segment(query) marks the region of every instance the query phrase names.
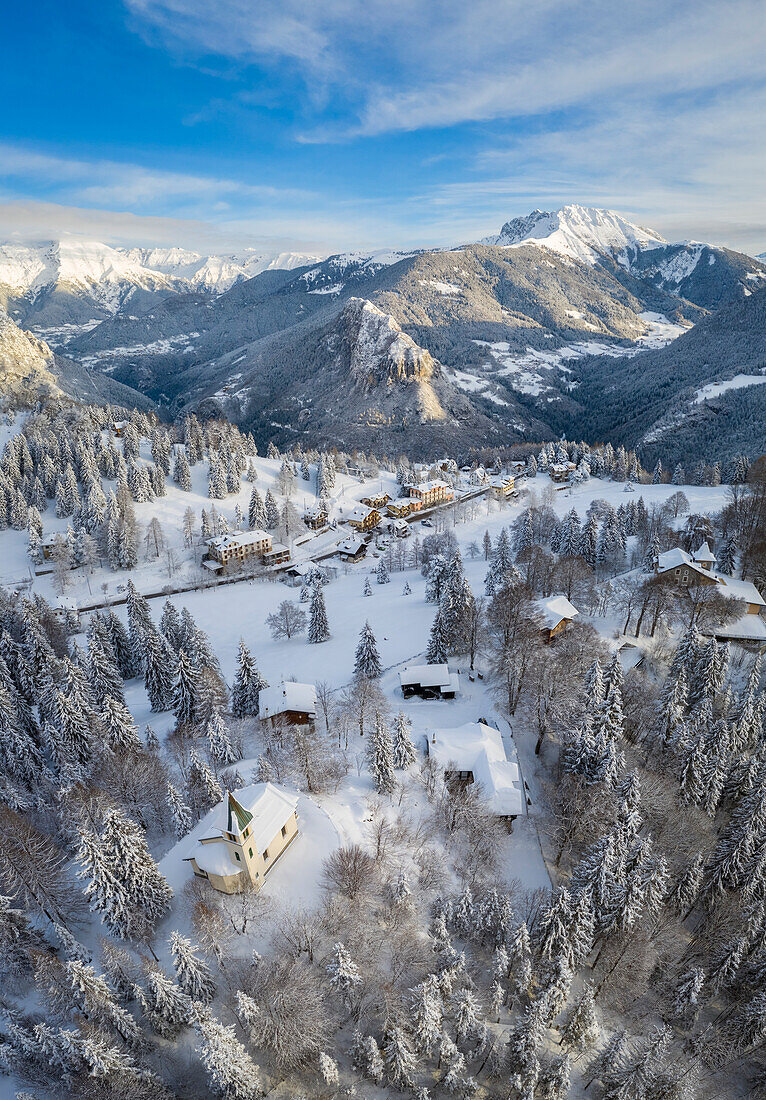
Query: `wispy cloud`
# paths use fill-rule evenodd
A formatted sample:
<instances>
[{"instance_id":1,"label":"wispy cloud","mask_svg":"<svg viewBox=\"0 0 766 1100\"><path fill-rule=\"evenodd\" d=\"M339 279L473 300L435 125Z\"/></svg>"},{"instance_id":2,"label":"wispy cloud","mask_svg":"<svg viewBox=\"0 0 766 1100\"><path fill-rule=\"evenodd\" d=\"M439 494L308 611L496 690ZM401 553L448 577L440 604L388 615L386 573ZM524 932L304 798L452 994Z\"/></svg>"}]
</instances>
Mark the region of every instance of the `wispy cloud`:
<instances>
[{"instance_id":1,"label":"wispy cloud","mask_svg":"<svg viewBox=\"0 0 766 1100\"><path fill-rule=\"evenodd\" d=\"M208 212L213 204L225 204L229 201L256 203L305 200L311 193L305 190L250 184L238 180L154 169L135 164L105 160L83 160L29 149L22 146L0 143L0 180L8 186L34 182L52 195L63 195L71 202L107 206L119 206L141 212L163 206L175 210L196 206Z\"/></svg>"}]
</instances>

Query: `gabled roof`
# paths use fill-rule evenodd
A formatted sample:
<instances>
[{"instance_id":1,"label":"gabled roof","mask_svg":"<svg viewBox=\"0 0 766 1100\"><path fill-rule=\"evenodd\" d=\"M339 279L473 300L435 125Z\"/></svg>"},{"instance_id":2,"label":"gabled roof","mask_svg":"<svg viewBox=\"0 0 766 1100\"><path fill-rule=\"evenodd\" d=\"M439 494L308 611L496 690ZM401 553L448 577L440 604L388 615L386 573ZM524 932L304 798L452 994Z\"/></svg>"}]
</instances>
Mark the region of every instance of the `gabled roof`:
<instances>
[{"instance_id":1,"label":"gabled roof","mask_svg":"<svg viewBox=\"0 0 766 1100\"><path fill-rule=\"evenodd\" d=\"M261 852L274 838L296 810L298 795L269 782L251 785L239 790L235 802L249 818L242 830L230 828L230 801L233 797L230 793L203 818L180 844L181 859L188 860L194 858L201 869L213 874L230 875L240 874L242 869L235 864L224 841L223 833L227 831L239 835L249 824L251 831L247 840Z\"/></svg>"},{"instance_id":2,"label":"gabled roof","mask_svg":"<svg viewBox=\"0 0 766 1100\"><path fill-rule=\"evenodd\" d=\"M447 664L425 664L427 665L409 666L405 667L400 673L400 687L415 685L423 687L439 688L443 691L458 690L459 680L457 673L451 673Z\"/></svg>"},{"instance_id":3,"label":"gabled roof","mask_svg":"<svg viewBox=\"0 0 766 1100\"><path fill-rule=\"evenodd\" d=\"M548 628L553 629L564 620L570 620L580 614L578 610L565 596L561 595L537 601L538 606Z\"/></svg>"},{"instance_id":4,"label":"gabled roof","mask_svg":"<svg viewBox=\"0 0 766 1100\"><path fill-rule=\"evenodd\" d=\"M305 684L292 681L284 681L276 685L261 690L259 697L259 717L263 720L288 712L304 713L310 715L316 715L316 690L314 684Z\"/></svg>"},{"instance_id":5,"label":"gabled roof","mask_svg":"<svg viewBox=\"0 0 766 1100\"><path fill-rule=\"evenodd\" d=\"M456 728L431 731L428 736L428 752L444 770L471 771L475 782L480 783L484 790L486 800L493 811L501 816L515 816L525 812L526 806L522 780L517 760L508 760L500 731L483 722L466 724Z\"/></svg>"}]
</instances>

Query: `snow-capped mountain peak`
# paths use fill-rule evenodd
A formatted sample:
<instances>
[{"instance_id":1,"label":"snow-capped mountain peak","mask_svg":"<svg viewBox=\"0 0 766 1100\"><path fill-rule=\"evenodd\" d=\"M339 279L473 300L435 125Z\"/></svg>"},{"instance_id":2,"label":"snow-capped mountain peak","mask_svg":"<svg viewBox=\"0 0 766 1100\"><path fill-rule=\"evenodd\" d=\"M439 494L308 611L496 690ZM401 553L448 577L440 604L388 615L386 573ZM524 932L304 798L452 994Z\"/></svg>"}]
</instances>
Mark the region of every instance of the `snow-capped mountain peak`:
<instances>
[{"instance_id":1,"label":"snow-capped mountain peak","mask_svg":"<svg viewBox=\"0 0 766 1100\"><path fill-rule=\"evenodd\" d=\"M529 215L513 219L504 224L499 235L483 239L482 244L512 247L527 244L534 244L546 247L568 257L592 264L605 254L622 258L629 249L645 250L658 247L668 243L654 231L636 225L613 211L571 204L554 211L533 210Z\"/></svg>"}]
</instances>

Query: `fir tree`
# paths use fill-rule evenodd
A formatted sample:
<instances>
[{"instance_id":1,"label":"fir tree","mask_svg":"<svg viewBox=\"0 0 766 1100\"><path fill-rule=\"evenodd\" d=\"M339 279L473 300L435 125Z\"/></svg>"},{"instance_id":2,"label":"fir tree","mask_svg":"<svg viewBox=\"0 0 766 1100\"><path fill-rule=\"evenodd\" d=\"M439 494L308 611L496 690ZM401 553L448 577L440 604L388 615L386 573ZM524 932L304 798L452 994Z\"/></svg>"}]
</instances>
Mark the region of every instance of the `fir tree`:
<instances>
[{"instance_id":1,"label":"fir tree","mask_svg":"<svg viewBox=\"0 0 766 1100\"><path fill-rule=\"evenodd\" d=\"M600 1030L596 1015L593 989L591 985L587 985L576 1004L562 1032L562 1042L569 1048L579 1052L583 1051L597 1040Z\"/></svg>"},{"instance_id":2,"label":"fir tree","mask_svg":"<svg viewBox=\"0 0 766 1100\"><path fill-rule=\"evenodd\" d=\"M376 640L368 621L366 621L362 629L356 651L355 658L354 674L370 678L377 678L381 676L383 671Z\"/></svg>"},{"instance_id":3,"label":"fir tree","mask_svg":"<svg viewBox=\"0 0 766 1100\"><path fill-rule=\"evenodd\" d=\"M324 598L323 590L320 585L315 584L313 588L309 611L309 621L307 639L309 643L321 643L326 641L331 637Z\"/></svg>"},{"instance_id":4,"label":"fir tree","mask_svg":"<svg viewBox=\"0 0 766 1100\"><path fill-rule=\"evenodd\" d=\"M192 750L189 757L189 772L187 782L187 791L189 802L199 818L207 813L212 807L223 801L224 793L218 780L207 764L201 759L196 751Z\"/></svg>"},{"instance_id":5,"label":"fir tree","mask_svg":"<svg viewBox=\"0 0 766 1100\"><path fill-rule=\"evenodd\" d=\"M416 1058L409 1039L403 1028L394 1023L389 1023L385 1029L383 1039L383 1057L386 1073L391 1084L395 1087L401 1089L412 1087L412 1077L416 1062Z\"/></svg>"},{"instance_id":6,"label":"fir tree","mask_svg":"<svg viewBox=\"0 0 766 1100\"><path fill-rule=\"evenodd\" d=\"M104 732L106 745L113 751L120 752L135 752L141 750L142 744L131 714L125 704L120 700L106 696L103 700L101 706L101 721Z\"/></svg>"},{"instance_id":7,"label":"fir tree","mask_svg":"<svg viewBox=\"0 0 766 1100\"><path fill-rule=\"evenodd\" d=\"M145 656L145 684L152 711L159 712L169 710L173 704L174 676L174 656L166 637L153 629L147 633Z\"/></svg>"},{"instance_id":8,"label":"fir tree","mask_svg":"<svg viewBox=\"0 0 766 1100\"><path fill-rule=\"evenodd\" d=\"M214 710L211 715L206 727L206 735L210 756L216 765L226 766L239 758L231 742L230 735L222 716L218 710Z\"/></svg>"},{"instance_id":9,"label":"fir tree","mask_svg":"<svg viewBox=\"0 0 766 1100\"><path fill-rule=\"evenodd\" d=\"M182 839L191 829L193 822L191 809L183 799L182 795L172 784L168 784L168 803L177 839Z\"/></svg>"},{"instance_id":10,"label":"fir tree","mask_svg":"<svg viewBox=\"0 0 766 1100\"><path fill-rule=\"evenodd\" d=\"M343 943L338 942L334 946L332 958L326 969L330 980L330 984L334 991L339 993L349 1007L353 999L354 991L361 985L362 979L359 971Z\"/></svg>"},{"instance_id":11,"label":"fir tree","mask_svg":"<svg viewBox=\"0 0 766 1100\"><path fill-rule=\"evenodd\" d=\"M363 596L367 597L373 594L369 576L365 577L365 583L363 587Z\"/></svg>"},{"instance_id":12,"label":"fir tree","mask_svg":"<svg viewBox=\"0 0 766 1100\"><path fill-rule=\"evenodd\" d=\"M426 651L426 660L428 664L443 664L447 662L448 650L448 640L444 620L444 611L440 604L433 621Z\"/></svg>"},{"instance_id":13,"label":"fir tree","mask_svg":"<svg viewBox=\"0 0 766 1100\"><path fill-rule=\"evenodd\" d=\"M265 505L265 525L267 530L273 530L278 527L280 518L279 513L279 509L275 499L270 489L266 492Z\"/></svg>"},{"instance_id":14,"label":"fir tree","mask_svg":"<svg viewBox=\"0 0 766 1100\"><path fill-rule=\"evenodd\" d=\"M256 487L254 486L251 493L248 511L248 524L250 529L264 529L267 522L266 512L263 501Z\"/></svg>"},{"instance_id":15,"label":"fir tree","mask_svg":"<svg viewBox=\"0 0 766 1100\"><path fill-rule=\"evenodd\" d=\"M236 671L232 695L232 712L235 717L257 716L259 711L259 693L269 685L261 675L249 649L241 638L239 646Z\"/></svg>"},{"instance_id":16,"label":"fir tree","mask_svg":"<svg viewBox=\"0 0 766 1100\"><path fill-rule=\"evenodd\" d=\"M404 713L400 711L394 721L393 756L394 767L398 769L405 769L415 762L416 754L411 738L411 723Z\"/></svg>"},{"instance_id":17,"label":"fir tree","mask_svg":"<svg viewBox=\"0 0 766 1100\"><path fill-rule=\"evenodd\" d=\"M394 769L393 746L388 728L382 715L377 714L368 752L370 770L378 793L392 794L396 787L396 780Z\"/></svg>"},{"instance_id":18,"label":"fir tree","mask_svg":"<svg viewBox=\"0 0 766 1100\"><path fill-rule=\"evenodd\" d=\"M183 992L195 1002L201 1002L206 1005L210 1003L215 995L215 983L209 968L196 953L197 950L187 938L174 931L171 935L170 946L178 984Z\"/></svg>"},{"instance_id":19,"label":"fir tree","mask_svg":"<svg viewBox=\"0 0 766 1100\"><path fill-rule=\"evenodd\" d=\"M390 580L387 567L384 559L381 557L376 570L377 584L387 584Z\"/></svg>"},{"instance_id":20,"label":"fir tree","mask_svg":"<svg viewBox=\"0 0 766 1100\"><path fill-rule=\"evenodd\" d=\"M194 725L200 720L202 703L200 678L197 670L183 649L178 653L178 665L173 690L173 709L179 725Z\"/></svg>"}]
</instances>

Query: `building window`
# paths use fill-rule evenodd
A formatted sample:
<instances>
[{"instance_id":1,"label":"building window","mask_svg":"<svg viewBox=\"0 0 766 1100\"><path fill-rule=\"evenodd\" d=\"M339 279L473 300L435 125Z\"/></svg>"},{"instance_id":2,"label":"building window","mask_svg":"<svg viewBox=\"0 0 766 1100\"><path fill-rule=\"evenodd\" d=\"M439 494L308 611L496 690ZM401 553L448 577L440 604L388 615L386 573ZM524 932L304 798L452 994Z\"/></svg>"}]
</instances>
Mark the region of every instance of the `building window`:
<instances>
[{"instance_id":1,"label":"building window","mask_svg":"<svg viewBox=\"0 0 766 1100\"><path fill-rule=\"evenodd\" d=\"M266 851L265 849L263 855L264 861L265 861L269 859L269 852L267 847Z\"/></svg>"},{"instance_id":2,"label":"building window","mask_svg":"<svg viewBox=\"0 0 766 1100\"><path fill-rule=\"evenodd\" d=\"M251 846L249 849L249 854L250 858L253 858L253 850Z\"/></svg>"},{"instance_id":3,"label":"building window","mask_svg":"<svg viewBox=\"0 0 766 1100\"><path fill-rule=\"evenodd\" d=\"M283 825L281 831L282 836L285 837L287 836L287 829L286 825Z\"/></svg>"},{"instance_id":4,"label":"building window","mask_svg":"<svg viewBox=\"0 0 766 1100\"><path fill-rule=\"evenodd\" d=\"M242 861L238 852L235 852L235 857L237 861Z\"/></svg>"}]
</instances>

